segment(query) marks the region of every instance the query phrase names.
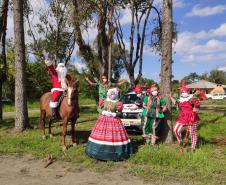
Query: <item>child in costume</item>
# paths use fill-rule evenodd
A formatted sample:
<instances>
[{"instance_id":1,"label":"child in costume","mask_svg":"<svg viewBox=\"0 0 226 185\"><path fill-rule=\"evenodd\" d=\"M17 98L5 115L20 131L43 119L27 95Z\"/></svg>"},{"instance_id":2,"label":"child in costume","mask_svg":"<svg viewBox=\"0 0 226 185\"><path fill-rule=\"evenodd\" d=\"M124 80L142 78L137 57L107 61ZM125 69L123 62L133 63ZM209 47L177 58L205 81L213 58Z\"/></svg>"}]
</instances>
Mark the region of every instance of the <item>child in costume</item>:
<instances>
[{"instance_id":1,"label":"child in costume","mask_svg":"<svg viewBox=\"0 0 226 185\"><path fill-rule=\"evenodd\" d=\"M123 160L129 158L132 152L131 144L126 131L119 117L123 108L123 104L118 100L118 96L119 90L116 88L110 88L107 93L107 97L104 101L102 98L99 102L100 106L99 106L98 110L100 114L92 131L89 137L87 146L86 147L86 154L89 156L99 160L109 160L116 161Z\"/></svg>"},{"instance_id":2,"label":"child in costume","mask_svg":"<svg viewBox=\"0 0 226 185\"><path fill-rule=\"evenodd\" d=\"M123 80L123 81L117 83L113 83L108 81L107 76L108 75L102 75L101 77L101 81L100 81L96 79L96 82L94 82L90 81L88 77L85 77L86 81L90 84L89 85L98 87L99 100L104 99L106 99L107 95L108 88L111 86L119 86L125 82L127 81Z\"/></svg>"},{"instance_id":3,"label":"child in costume","mask_svg":"<svg viewBox=\"0 0 226 185\"><path fill-rule=\"evenodd\" d=\"M145 118L144 123L144 136L146 140L146 144L148 144L151 142L152 146L156 144L156 140L158 137L160 126L160 124L163 122L164 116L165 118L164 113L166 109L166 100L161 97L155 84L154 84L149 88L148 92L150 93L144 99L144 103L143 105L145 108L142 114Z\"/></svg>"},{"instance_id":4,"label":"child in costume","mask_svg":"<svg viewBox=\"0 0 226 185\"><path fill-rule=\"evenodd\" d=\"M186 143L183 143L181 136L181 132L184 127L187 126L187 130L185 138L185 142L188 135L188 130L190 133L191 140L191 144L190 151L196 150L195 149L197 145L197 128L200 121L200 119L197 113L199 109L200 105L200 101L198 100L198 96L189 95L190 89L186 87L185 83L183 80L181 86L179 90L180 92L180 96L178 100L175 100L170 94L169 98L171 99L172 103L178 106L179 110L179 115L178 115L176 124L174 127L174 131L180 147L184 147Z\"/></svg>"}]
</instances>

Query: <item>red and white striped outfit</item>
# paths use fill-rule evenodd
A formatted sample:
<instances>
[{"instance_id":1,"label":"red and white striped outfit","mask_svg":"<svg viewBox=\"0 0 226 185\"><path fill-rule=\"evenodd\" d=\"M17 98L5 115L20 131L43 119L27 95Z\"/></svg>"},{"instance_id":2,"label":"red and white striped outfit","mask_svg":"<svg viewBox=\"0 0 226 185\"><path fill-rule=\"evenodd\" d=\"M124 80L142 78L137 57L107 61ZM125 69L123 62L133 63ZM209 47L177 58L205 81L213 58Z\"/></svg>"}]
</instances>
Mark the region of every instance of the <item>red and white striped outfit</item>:
<instances>
[{"instance_id":1,"label":"red and white striped outfit","mask_svg":"<svg viewBox=\"0 0 226 185\"><path fill-rule=\"evenodd\" d=\"M176 125L175 124L174 131L178 142L180 142L182 141L181 134L182 128L186 126L190 127L188 128L190 133L191 140L192 146L191 144L191 149L195 149L197 144L197 129L200 119L196 112L192 111L194 107L198 108L200 106L200 102L196 99L191 96L190 97L184 98L181 97L178 102L179 112Z\"/></svg>"}]
</instances>

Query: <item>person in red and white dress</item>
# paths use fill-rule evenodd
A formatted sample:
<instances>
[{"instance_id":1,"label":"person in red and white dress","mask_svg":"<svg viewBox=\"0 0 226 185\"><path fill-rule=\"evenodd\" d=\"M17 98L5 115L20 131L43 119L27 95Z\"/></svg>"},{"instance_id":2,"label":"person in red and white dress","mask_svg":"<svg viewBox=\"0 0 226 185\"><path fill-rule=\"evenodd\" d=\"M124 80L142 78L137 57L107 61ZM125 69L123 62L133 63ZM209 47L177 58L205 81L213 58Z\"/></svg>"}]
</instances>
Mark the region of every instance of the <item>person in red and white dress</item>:
<instances>
[{"instance_id":1,"label":"person in red and white dress","mask_svg":"<svg viewBox=\"0 0 226 185\"><path fill-rule=\"evenodd\" d=\"M109 88L107 94L107 99L100 99L98 112L100 112L98 119L89 137L85 152L89 156L96 159L101 160L108 161L106 160L118 161L128 159L132 153L132 147L126 131L121 121L120 116L123 108L123 104L119 100L119 88Z\"/></svg>"},{"instance_id":2,"label":"person in red and white dress","mask_svg":"<svg viewBox=\"0 0 226 185\"><path fill-rule=\"evenodd\" d=\"M181 136L181 132L184 127L187 126L189 130L191 139L191 144L190 151L192 151L196 148L197 144L197 128L200 121L200 119L197 113L199 109L200 105L200 101L192 95L189 95L190 89L186 87L185 83L186 82L182 81L182 84L179 90L180 90L180 98L177 100L175 100L170 94L169 98L171 99L172 103L178 105L179 109L179 114L177 118L177 122L175 126L174 125L174 130L175 134L180 146L182 147L184 143L183 142Z\"/></svg>"},{"instance_id":3,"label":"person in red and white dress","mask_svg":"<svg viewBox=\"0 0 226 185\"><path fill-rule=\"evenodd\" d=\"M57 117L57 111L58 101L64 91L67 90L67 85L66 80L68 81L72 80L71 76L68 74L67 73L67 69L64 63L59 63L55 69L53 64L52 61L48 60L45 60L45 64L47 65L49 73L51 76L52 87L51 92L51 99L50 104L49 104L52 110L52 119L56 119Z\"/></svg>"}]
</instances>

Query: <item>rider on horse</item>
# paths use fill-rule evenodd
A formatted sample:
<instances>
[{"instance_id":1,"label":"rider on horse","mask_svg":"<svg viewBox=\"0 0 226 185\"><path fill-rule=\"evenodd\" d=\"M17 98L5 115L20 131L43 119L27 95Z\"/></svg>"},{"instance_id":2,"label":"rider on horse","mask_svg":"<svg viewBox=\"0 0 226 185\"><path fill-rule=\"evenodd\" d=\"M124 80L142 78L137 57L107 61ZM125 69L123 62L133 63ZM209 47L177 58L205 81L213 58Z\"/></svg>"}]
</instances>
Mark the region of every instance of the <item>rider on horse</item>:
<instances>
[{"instance_id":1,"label":"rider on horse","mask_svg":"<svg viewBox=\"0 0 226 185\"><path fill-rule=\"evenodd\" d=\"M54 67L52 62L48 60L45 60L45 64L47 65L49 73L50 73L51 77L52 84L51 95L52 98L49 105L51 107L52 111L52 119L57 119L57 113L58 101L64 91L67 90L67 86L66 81L71 81L72 79L70 75L68 74L67 73L67 69L64 63L60 63L58 64L56 70Z\"/></svg>"}]
</instances>

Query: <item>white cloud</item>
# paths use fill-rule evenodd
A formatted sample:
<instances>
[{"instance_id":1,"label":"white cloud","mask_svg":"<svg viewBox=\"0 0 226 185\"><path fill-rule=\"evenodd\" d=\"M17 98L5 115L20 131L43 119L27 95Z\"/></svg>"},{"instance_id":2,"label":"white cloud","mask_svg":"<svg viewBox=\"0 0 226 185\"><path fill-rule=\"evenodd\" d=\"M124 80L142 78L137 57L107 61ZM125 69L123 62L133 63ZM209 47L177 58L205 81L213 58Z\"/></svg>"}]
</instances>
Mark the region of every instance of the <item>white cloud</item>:
<instances>
[{"instance_id":1,"label":"white cloud","mask_svg":"<svg viewBox=\"0 0 226 185\"><path fill-rule=\"evenodd\" d=\"M183 0L174 0L173 2L173 6L176 8L181 8L185 6L185 4Z\"/></svg>"},{"instance_id":2,"label":"white cloud","mask_svg":"<svg viewBox=\"0 0 226 185\"><path fill-rule=\"evenodd\" d=\"M87 68L87 67L84 63L80 62L75 62L74 65L75 69L76 69L80 72Z\"/></svg>"},{"instance_id":3,"label":"white cloud","mask_svg":"<svg viewBox=\"0 0 226 185\"><path fill-rule=\"evenodd\" d=\"M98 33L96 25L90 25L87 30L83 30L83 31L82 35L86 43L93 44L93 43L97 36L97 32Z\"/></svg>"},{"instance_id":4,"label":"white cloud","mask_svg":"<svg viewBox=\"0 0 226 185\"><path fill-rule=\"evenodd\" d=\"M128 7L124 9L120 12L121 14L120 23L121 25L125 25L131 23L132 22L131 11Z\"/></svg>"},{"instance_id":5,"label":"white cloud","mask_svg":"<svg viewBox=\"0 0 226 185\"><path fill-rule=\"evenodd\" d=\"M215 29L216 30L211 30L210 33L211 34L214 36L226 36L226 23L221 24L223 25L219 25L221 26Z\"/></svg>"},{"instance_id":6,"label":"white cloud","mask_svg":"<svg viewBox=\"0 0 226 185\"><path fill-rule=\"evenodd\" d=\"M203 31L205 30L196 33L194 32L183 32L178 34L178 40L174 48L175 48L175 51L179 53L184 53L203 52L220 51L224 49L225 49L225 42L217 40L216 38L219 37L226 36L226 31L225 32L224 28L226 29L226 23L221 24L218 28L209 30L210 31ZM200 44L201 41L206 41L206 44Z\"/></svg>"},{"instance_id":7,"label":"white cloud","mask_svg":"<svg viewBox=\"0 0 226 185\"><path fill-rule=\"evenodd\" d=\"M185 15L190 17L194 16L198 16L203 17L219 14L223 13L226 9L226 5L219 5L212 7L200 7L200 5L197 5L193 7L191 12L190 12Z\"/></svg>"},{"instance_id":8,"label":"white cloud","mask_svg":"<svg viewBox=\"0 0 226 185\"><path fill-rule=\"evenodd\" d=\"M176 50L176 55L180 56L182 62L193 64L199 63L212 62L219 62L226 61L226 41L223 37L223 39L220 38L225 35L226 35L225 31L222 29L226 27L226 24L224 23L215 29L213 29L205 31L204 30L196 33L194 32L183 32L178 34L178 41L174 47L175 52Z\"/></svg>"},{"instance_id":9,"label":"white cloud","mask_svg":"<svg viewBox=\"0 0 226 185\"><path fill-rule=\"evenodd\" d=\"M224 71L226 72L226 63L223 64L216 69Z\"/></svg>"},{"instance_id":10,"label":"white cloud","mask_svg":"<svg viewBox=\"0 0 226 185\"><path fill-rule=\"evenodd\" d=\"M210 53L217 52L226 51L226 42L221 41L213 39L208 41L204 44L202 45L195 45L190 48L190 52L193 53Z\"/></svg>"},{"instance_id":11,"label":"white cloud","mask_svg":"<svg viewBox=\"0 0 226 185\"><path fill-rule=\"evenodd\" d=\"M199 55L191 54L187 56L182 56L181 60L183 61L181 62L188 63L192 63L190 64L199 63L211 63L225 61L226 59L226 53L222 53L217 55L215 54L209 54L201 55L203 54Z\"/></svg>"}]
</instances>

